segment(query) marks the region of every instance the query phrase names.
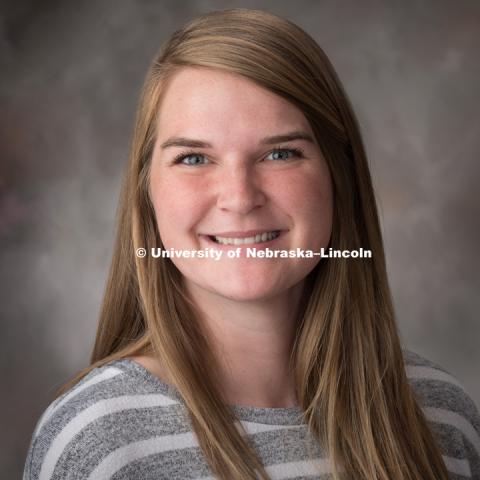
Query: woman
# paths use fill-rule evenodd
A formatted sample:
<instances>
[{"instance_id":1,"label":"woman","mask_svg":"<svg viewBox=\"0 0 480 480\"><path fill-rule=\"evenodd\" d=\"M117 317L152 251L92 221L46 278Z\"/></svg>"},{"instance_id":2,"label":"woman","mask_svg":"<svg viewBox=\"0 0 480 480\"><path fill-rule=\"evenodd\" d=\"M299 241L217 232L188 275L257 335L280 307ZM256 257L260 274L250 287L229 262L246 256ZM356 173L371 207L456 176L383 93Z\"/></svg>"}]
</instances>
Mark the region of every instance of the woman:
<instances>
[{"instance_id":1,"label":"woman","mask_svg":"<svg viewBox=\"0 0 480 480\"><path fill-rule=\"evenodd\" d=\"M450 375L426 360L400 347L387 280L382 241L366 157L355 117L334 70L320 47L302 29L279 17L261 11L238 9L215 12L195 19L173 35L153 63L148 74L139 107L130 163L122 193L117 241L90 366L65 386L36 426L25 470L25 478L220 478L224 479L315 478L330 474L337 479L426 480L480 477L480 420L474 404ZM344 252L371 251L371 258L324 258L303 252L321 253L322 248ZM283 250L287 257L266 256Z\"/></svg>"}]
</instances>

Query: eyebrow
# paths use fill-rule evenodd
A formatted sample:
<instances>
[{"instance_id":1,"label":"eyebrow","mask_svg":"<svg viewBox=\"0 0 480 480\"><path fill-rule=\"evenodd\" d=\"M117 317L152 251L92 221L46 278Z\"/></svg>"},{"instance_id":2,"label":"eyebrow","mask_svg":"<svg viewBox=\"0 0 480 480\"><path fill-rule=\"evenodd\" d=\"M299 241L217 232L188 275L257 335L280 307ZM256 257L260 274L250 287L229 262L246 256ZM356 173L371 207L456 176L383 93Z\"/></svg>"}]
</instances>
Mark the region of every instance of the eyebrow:
<instances>
[{"instance_id":1,"label":"eyebrow","mask_svg":"<svg viewBox=\"0 0 480 480\"><path fill-rule=\"evenodd\" d=\"M260 140L260 144L266 145L291 141L296 140L304 140L314 144L315 142L312 136L306 132L302 131L294 131L284 134L266 137ZM172 147L208 148L212 148L211 144L202 140L186 138L187 137L172 137L161 144L161 149Z\"/></svg>"}]
</instances>

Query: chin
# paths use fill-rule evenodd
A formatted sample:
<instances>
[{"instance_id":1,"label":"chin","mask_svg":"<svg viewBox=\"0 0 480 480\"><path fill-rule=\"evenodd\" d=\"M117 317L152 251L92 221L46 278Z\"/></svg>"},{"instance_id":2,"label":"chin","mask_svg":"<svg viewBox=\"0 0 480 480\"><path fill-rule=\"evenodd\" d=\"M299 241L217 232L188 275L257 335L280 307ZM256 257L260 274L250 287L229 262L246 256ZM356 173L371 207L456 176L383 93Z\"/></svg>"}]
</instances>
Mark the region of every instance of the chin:
<instances>
[{"instance_id":1,"label":"chin","mask_svg":"<svg viewBox=\"0 0 480 480\"><path fill-rule=\"evenodd\" d=\"M219 289L218 287L209 289L212 293L229 299L241 302L265 300L281 293L282 289L269 283L270 284L251 282L240 284L232 284L224 283Z\"/></svg>"}]
</instances>

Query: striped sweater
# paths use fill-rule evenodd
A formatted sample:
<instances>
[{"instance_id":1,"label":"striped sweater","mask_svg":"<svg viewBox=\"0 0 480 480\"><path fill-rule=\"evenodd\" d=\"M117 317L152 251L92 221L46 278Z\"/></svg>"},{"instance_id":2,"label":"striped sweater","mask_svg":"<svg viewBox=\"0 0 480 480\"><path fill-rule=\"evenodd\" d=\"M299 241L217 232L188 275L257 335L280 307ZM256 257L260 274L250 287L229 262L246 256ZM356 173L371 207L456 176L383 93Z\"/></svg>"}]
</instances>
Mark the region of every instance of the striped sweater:
<instances>
[{"instance_id":1,"label":"striped sweater","mask_svg":"<svg viewBox=\"0 0 480 480\"><path fill-rule=\"evenodd\" d=\"M198 445L179 393L131 359L113 361L93 370L71 389L53 402L39 419L32 437L24 470L23 480L96 479L153 479L215 479ZM407 375L438 442L451 479L480 479L480 417L477 408L458 381L439 366L412 352L404 350ZM329 479L330 466L323 451L312 439L305 424L300 421L298 407L282 408L267 408L240 406L231 406L259 455L272 479ZM313 462L309 458L307 445L313 447Z\"/></svg>"}]
</instances>

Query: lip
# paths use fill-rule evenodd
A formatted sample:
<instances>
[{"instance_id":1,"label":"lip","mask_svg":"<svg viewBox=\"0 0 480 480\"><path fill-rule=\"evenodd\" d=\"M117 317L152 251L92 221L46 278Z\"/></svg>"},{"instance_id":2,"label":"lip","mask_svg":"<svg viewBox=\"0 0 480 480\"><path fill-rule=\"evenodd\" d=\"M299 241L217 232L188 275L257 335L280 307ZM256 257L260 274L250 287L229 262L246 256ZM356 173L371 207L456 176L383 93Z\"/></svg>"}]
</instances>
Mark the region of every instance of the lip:
<instances>
[{"instance_id":1,"label":"lip","mask_svg":"<svg viewBox=\"0 0 480 480\"><path fill-rule=\"evenodd\" d=\"M275 238L264 242L245 244L240 245L224 244L218 243L212 239L210 234L200 234L199 237L209 244L208 246L223 250L227 250L241 248L241 249L252 248L257 248L257 249L270 247L283 237L289 230L285 230L273 229L271 230L254 230L239 232L224 232L220 234L216 234L213 236L223 236L227 238L247 238L261 233L273 231L278 231L279 235Z\"/></svg>"}]
</instances>

